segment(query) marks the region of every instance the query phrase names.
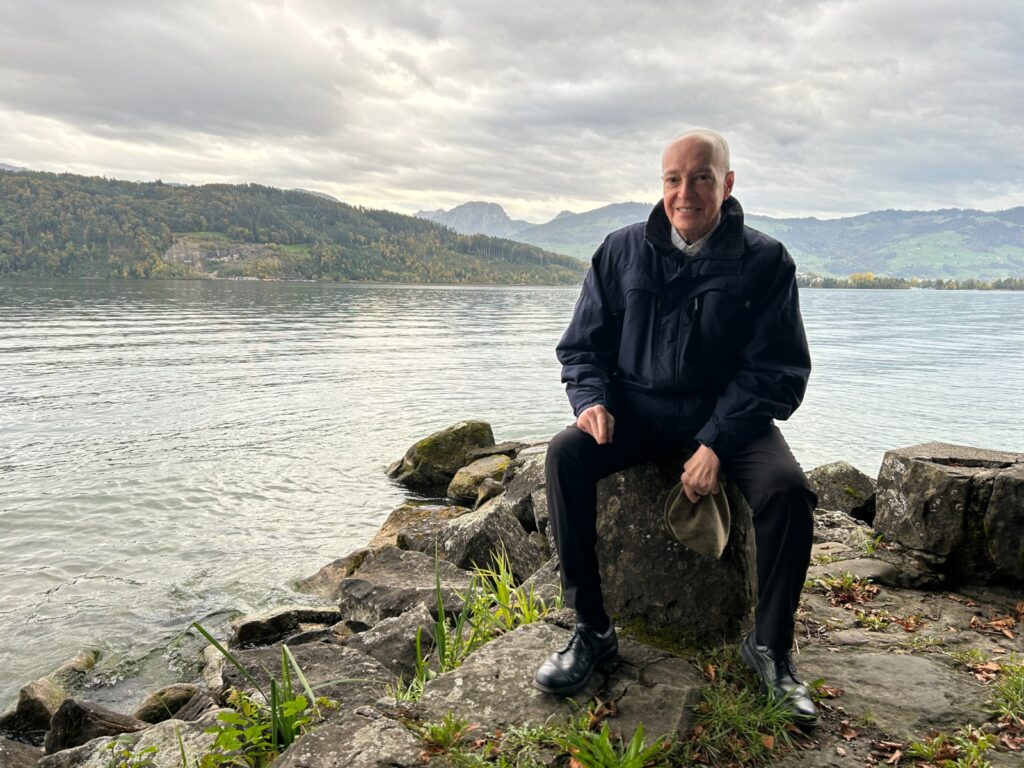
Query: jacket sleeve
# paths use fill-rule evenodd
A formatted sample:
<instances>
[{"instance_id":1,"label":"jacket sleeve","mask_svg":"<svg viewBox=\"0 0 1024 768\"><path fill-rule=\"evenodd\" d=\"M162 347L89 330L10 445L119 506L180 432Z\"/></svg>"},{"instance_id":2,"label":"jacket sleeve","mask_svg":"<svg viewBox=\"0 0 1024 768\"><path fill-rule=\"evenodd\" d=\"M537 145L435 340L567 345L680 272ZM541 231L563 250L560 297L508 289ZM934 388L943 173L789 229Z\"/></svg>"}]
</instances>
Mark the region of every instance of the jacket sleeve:
<instances>
[{"instance_id":1,"label":"jacket sleeve","mask_svg":"<svg viewBox=\"0 0 1024 768\"><path fill-rule=\"evenodd\" d=\"M697 441L711 448L722 462L726 462L767 428L772 419L785 420L796 410L803 398L811 367L809 351L799 306L794 261L781 245L782 257L764 304L755 319L752 337L742 350L738 371L718 399L712 416L696 436Z\"/></svg>"},{"instance_id":2,"label":"jacket sleeve","mask_svg":"<svg viewBox=\"0 0 1024 768\"><path fill-rule=\"evenodd\" d=\"M585 409L597 404L608 406L608 393L617 355L617 327L608 302L606 291L601 278L601 268L605 245L602 245L594 255L576 304L571 322L556 347L556 356L562 364L561 380L566 386L566 390L574 415L578 416Z\"/></svg>"}]
</instances>

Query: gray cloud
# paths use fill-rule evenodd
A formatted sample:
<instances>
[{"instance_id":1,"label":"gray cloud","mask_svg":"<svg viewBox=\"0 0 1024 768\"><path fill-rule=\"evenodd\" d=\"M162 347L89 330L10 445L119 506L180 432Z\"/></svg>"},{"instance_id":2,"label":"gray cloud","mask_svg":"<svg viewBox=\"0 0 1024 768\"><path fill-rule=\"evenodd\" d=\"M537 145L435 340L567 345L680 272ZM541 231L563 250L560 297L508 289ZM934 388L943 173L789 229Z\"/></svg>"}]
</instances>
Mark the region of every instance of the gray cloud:
<instances>
[{"instance_id":1,"label":"gray cloud","mask_svg":"<svg viewBox=\"0 0 1024 768\"><path fill-rule=\"evenodd\" d=\"M96 2L0 0L0 161L39 168L192 182L243 181L321 189L354 203L407 211L480 199L499 201L514 215L545 219L563 208L583 209L620 200L657 198L660 148L674 134L693 125L715 126L731 138L739 199L752 211L791 215L851 213L886 207L1009 207L1024 199L1023 21L1012 3L846 2L617 3L357 2L298 0L291 2Z\"/></svg>"}]
</instances>

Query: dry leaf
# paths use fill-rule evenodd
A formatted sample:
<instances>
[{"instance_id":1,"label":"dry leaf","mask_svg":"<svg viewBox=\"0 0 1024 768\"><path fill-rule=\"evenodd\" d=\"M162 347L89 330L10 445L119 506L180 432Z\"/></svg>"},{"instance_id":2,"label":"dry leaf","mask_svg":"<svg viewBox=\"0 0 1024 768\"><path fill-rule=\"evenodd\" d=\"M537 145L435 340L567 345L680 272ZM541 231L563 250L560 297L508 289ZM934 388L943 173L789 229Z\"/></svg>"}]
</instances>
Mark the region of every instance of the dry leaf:
<instances>
[{"instance_id":1,"label":"dry leaf","mask_svg":"<svg viewBox=\"0 0 1024 768\"><path fill-rule=\"evenodd\" d=\"M571 756L569 763L569 768L588 768L582 764L577 758Z\"/></svg>"},{"instance_id":2,"label":"dry leaf","mask_svg":"<svg viewBox=\"0 0 1024 768\"><path fill-rule=\"evenodd\" d=\"M840 734L843 739L847 741L850 741L858 736L858 733L852 728L848 725L844 724L840 730Z\"/></svg>"},{"instance_id":3,"label":"dry leaf","mask_svg":"<svg viewBox=\"0 0 1024 768\"><path fill-rule=\"evenodd\" d=\"M717 674L717 668L714 664L708 663L704 668L703 672L707 680L712 683L716 682Z\"/></svg>"},{"instance_id":4,"label":"dry leaf","mask_svg":"<svg viewBox=\"0 0 1024 768\"><path fill-rule=\"evenodd\" d=\"M847 752L844 748L840 746L836 746L835 749L837 755L840 756L846 756Z\"/></svg>"},{"instance_id":5,"label":"dry leaf","mask_svg":"<svg viewBox=\"0 0 1024 768\"><path fill-rule=\"evenodd\" d=\"M818 694L823 698L838 698L843 694L843 690L839 687L823 684L818 687Z\"/></svg>"},{"instance_id":6,"label":"dry leaf","mask_svg":"<svg viewBox=\"0 0 1024 768\"><path fill-rule=\"evenodd\" d=\"M885 763L892 765L896 765L901 757L901 752L898 748Z\"/></svg>"}]
</instances>

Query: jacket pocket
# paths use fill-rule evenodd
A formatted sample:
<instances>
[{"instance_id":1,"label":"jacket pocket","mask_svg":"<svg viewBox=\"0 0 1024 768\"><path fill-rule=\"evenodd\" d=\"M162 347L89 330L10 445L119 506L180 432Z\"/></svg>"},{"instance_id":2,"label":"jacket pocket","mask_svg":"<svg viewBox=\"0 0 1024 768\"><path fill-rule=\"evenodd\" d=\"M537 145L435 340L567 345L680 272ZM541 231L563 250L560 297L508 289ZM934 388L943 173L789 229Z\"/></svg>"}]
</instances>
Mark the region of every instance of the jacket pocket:
<instances>
[{"instance_id":1,"label":"jacket pocket","mask_svg":"<svg viewBox=\"0 0 1024 768\"><path fill-rule=\"evenodd\" d=\"M704 289L688 298L686 312L688 326L688 338L682 353L682 364L716 372L730 371L735 367L742 349L746 342L749 309L743 297L725 289L712 287Z\"/></svg>"},{"instance_id":2,"label":"jacket pocket","mask_svg":"<svg viewBox=\"0 0 1024 768\"><path fill-rule=\"evenodd\" d=\"M653 282L642 275L633 275L623 282L624 305L620 319L620 339L617 362L618 375L628 381L650 383L653 379L657 361L654 353L658 344L659 294Z\"/></svg>"}]
</instances>

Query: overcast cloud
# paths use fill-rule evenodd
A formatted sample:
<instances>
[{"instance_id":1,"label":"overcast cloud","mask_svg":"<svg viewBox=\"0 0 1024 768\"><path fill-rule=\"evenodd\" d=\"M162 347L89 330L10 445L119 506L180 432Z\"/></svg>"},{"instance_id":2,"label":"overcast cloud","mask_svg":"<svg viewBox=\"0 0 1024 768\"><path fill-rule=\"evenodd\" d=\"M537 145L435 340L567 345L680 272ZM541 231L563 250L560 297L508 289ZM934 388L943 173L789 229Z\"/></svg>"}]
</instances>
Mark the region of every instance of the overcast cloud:
<instances>
[{"instance_id":1,"label":"overcast cloud","mask_svg":"<svg viewBox=\"0 0 1024 768\"><path fill-rule=\"evenodd\" d=\"M45 170L194 183L247 182L322 190L347 202L408 212L478 200L499 201L512 216L542 222L563 209L582 210L613 202L655 200L659 195L660 151L667 139L691 126L721 129L732 143L737 195L748 211L773 215L839 215L883 208L1004 208L1024 204L1024 6L1017 0L979 2L910 0L706 2L445 2L296 0L287 2L105 0L0 0L0 161Z\"/></svg>"}]
</instances>

